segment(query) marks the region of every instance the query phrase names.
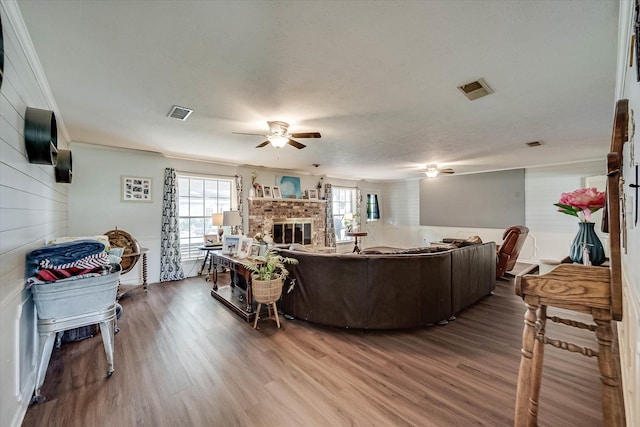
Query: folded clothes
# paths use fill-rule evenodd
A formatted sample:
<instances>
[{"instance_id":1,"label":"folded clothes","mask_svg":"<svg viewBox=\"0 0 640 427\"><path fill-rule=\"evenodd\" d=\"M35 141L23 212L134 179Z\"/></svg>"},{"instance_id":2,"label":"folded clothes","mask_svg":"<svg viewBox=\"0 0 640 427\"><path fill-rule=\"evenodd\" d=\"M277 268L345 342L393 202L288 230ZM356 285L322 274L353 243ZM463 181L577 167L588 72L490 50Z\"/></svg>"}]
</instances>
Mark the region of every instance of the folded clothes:
<instances>
[{"instance_id":1,"label":"folded clothes","mask_svg":"<svg viewBox=\"0 0 640 427\"><path fill-rule=\"evenodd\" d=\"M76 280L85 278L103 276L120 270L120 265L107 265L105 266L86 269L73 267L68 269L44 269L40 270L32 276L27 279L25 288L28 289L33 285L40 285L50 283L66 282L72 280ZM77 283L81 286L81 280Z\"/></svg>"},{"instance_id":2,"label":"folded clothes","mask_svg":"<svg viewBox=\"0 0 640 427\"><path fill-rule=\"evenodd\" d=\"M43 269L36 273L34 277L45 282L55 281L68 278L74 276L85 276L91 274L98 276L103 274L103 267L84 268L72 267L71 268L61 269Z\"/></svg>"},{"instance_id":3,"label":"folded clothes","mask_svg":"<svg viewBox=\"0 0 640 427\"><path fill-rule=\"evenodd\" d=\"M105 251L105 245L99 241L93 240L79 240L76 241L47 245L33 251L26 256L26 276L31 277L38 271L41 261L48 260L51 265L61 265L75 262L83 258Z\"/></svg>"},{"instance_id":4,"label":"folded clothes","mask_svg":"<svg viewBox=\"0 0 640 427\"><path fill-rule=\"evenodd\" d=\"M57 265L53 265L50 259L45 259L41 261L39 267L42 269L68 269L73 267L82 268L90 268L101 267L105 265L109 264L109 255L105 252L101 252L96 254L90 255L73 262L64 264Z\"/></svg>"}]
</instances>

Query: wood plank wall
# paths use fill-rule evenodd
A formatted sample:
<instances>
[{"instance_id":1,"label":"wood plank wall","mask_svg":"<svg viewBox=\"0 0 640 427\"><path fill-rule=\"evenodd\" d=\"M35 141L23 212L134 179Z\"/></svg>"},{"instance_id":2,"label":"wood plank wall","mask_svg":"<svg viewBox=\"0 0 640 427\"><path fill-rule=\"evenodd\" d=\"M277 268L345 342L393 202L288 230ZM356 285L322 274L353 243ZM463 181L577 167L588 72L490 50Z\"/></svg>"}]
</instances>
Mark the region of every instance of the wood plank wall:
<instances>
[{"instance_id":1,"label":"wood plank wall","mask_svg":"<svg viewBox=\"0 0 640 427\"><path fill-rule=\"evenodd\" d=\"M0 343L0 358L3 362L0 367L0 426L19 425L28 404L35 381L34 349L35 345L35 315L30 293L24 291L24 259L28 252L43 244L46 238L67 234L67 200L68 184L56 184L53 166L29 164L26 157L23 132L25 111L27 106L50 110L54 110L49 97L42 88L43 82L38 70L39 64L30 50L31 45L15 4L1 2L0 7L4 34L5 66L3 83L0 89ZM60 133L60 121L58 120L58 148L66 148L67 142Z\"/></svg>"}]
</instances>

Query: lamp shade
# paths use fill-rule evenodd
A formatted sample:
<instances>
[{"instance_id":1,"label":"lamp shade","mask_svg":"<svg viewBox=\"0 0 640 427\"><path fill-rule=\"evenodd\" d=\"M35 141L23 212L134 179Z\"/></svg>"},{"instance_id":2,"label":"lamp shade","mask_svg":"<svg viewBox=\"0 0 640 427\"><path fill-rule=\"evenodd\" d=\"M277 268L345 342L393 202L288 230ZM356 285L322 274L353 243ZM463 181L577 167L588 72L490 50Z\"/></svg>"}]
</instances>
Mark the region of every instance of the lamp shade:
<instances>
[{"instance_id":1,"label":"lamp shade","mask_svg":"<svg viewBox=\"0 0 640 427\"><path fill-rule=\"evenodd\" d=\"M345 221L349 221L353 220L353 214L351 213L345 213L343 217L343 218Z\"/></svg>"},{"instance_id":2,"label":"lamp shade","mask_svg":"<svg viewBox=\"0 0 640 427\"><path fill-rule=\"evenodd\" d=\"M217 226L219 227L223 225L223 213L214 213L212 216L212 225Z\"/></svg>"},{"instance_id":3,"label":"lamp shade","mask_svg":"<svg viewBox=\"0 0 640 427\"><path fill-rule=\"evenodd\" d=\"M239 211L224 211L223 214L223 225L226 226L237 226L242 224L242 219L241 219Z\"/></svg>"}]
</instances>

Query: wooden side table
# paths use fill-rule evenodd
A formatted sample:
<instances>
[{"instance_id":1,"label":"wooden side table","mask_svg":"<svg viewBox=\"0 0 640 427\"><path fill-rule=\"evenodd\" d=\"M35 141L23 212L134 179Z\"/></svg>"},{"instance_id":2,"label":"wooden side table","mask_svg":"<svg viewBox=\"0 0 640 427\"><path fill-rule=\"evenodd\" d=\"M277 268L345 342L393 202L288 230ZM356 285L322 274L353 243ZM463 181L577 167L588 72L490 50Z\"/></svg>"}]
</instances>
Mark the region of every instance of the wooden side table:
<instances>
[{"instance_id":1,"label":"wooden side table","mask_svg":"<svg viewBox=\"0 0 640 427\"><path fill-rule=\"evenodd\" d=\"M358 246L358 237L363 237L368 235L368 233L366 232L345 232L346 236L354 237L355 239L354 248L352 252L355 252L359 254L361 250Z\"/></svg>"},{"instance_id":2,"label":"wooden side table","mask_svg":"<svg viewBox=\"0 0 640 427\"><path fill-rule=\"evenodd\" d=\"M146 293L147 292L148 286L148 275L147 254L151 251L147 248L140 248L139 252L123 255L123 259L126 257L142 257L142 283L134 285L123 285L121 284L119 288L126 287L126 290L118 293L117 299L119 299L124 295L129 292L140 287L142 287Z\"/></svg>"}]
</instances>

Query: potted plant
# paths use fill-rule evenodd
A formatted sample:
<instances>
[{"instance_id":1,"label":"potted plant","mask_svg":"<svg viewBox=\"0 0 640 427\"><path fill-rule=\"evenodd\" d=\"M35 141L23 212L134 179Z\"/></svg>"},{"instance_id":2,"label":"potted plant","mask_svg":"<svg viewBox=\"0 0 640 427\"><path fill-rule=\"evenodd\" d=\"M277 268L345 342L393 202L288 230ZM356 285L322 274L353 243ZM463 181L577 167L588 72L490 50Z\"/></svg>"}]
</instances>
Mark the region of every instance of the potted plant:
<instances>
[{"instance_id":1,"label":"potted plant","mask_svg":"<svg viewBox=\"0 0 640 427\"><path fill-rule=\"evenodd\" d=\"M284 257L272 247L266 249L263 255L255 256L243 262L246 268L251 271L253 295L259 303L261 288L275 288L279 286L279 293L282 289L282 284L290 272L286 269L285 264L298 264L298 259L292 258ZM295 284L293 280L287 292L292 290ZM279 296L271 301L278 300Z\"/></svg>"},{"instance_id":2,"label":"potted plant","mask_svg":"<svg viewBox=\"0 0 640 427\"><path fill-rule=\"evenodd\" d=\"M273 308L274 317L279 328L280 324L277 312L276 301L280 298L282 293L283 283L289 273L284 264L297 264L299 260L292 258L284 257L277 252L273 247L269 247L263 255L258 255L242 263L252 272L251 288L253 296L258 303L254 325L256 329L262 304L267 304L270 319L271 317L271 308ZM292 281L288 290L289 293L296 282Z\"/></svg>"}]
</instances>

